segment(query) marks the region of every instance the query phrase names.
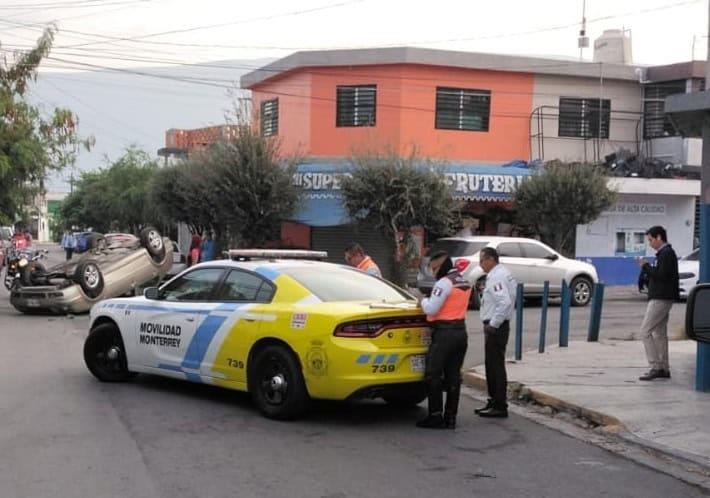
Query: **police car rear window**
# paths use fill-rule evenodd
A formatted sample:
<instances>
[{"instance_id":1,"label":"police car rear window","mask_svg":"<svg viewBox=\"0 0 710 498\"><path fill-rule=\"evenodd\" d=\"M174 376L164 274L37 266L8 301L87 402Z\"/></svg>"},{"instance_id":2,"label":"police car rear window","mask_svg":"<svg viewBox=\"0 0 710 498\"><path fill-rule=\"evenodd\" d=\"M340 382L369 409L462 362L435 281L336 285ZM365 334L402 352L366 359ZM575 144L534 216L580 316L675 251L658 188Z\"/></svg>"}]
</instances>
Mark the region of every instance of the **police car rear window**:
<instances>
[{"instance_id":1,"label":"police car rear window","mask_svg":"<svg viewBox=\"0 0 710 498\"><path fill-rule=\"evenodd\" d=\"M313 268L291 268L285 272L323 301L328 302L369 300L380 302L399 302L411 298L391 285L384 281L358 270L345 268L331 267L326 270Z\"/></svg>"}]
</instances>

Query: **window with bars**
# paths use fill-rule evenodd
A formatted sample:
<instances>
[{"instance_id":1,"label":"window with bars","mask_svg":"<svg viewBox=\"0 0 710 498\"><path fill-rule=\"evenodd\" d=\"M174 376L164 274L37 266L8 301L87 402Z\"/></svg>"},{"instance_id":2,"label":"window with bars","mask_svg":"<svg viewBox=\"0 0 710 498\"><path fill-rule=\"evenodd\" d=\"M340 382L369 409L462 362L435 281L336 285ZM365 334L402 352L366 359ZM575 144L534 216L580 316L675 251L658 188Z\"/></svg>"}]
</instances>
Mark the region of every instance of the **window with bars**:
<instances>
[{"instance_id":1,"label":"window with bars","mask_svg":"<svg viewBox=\"0 0 710 498\"><path fill-rule=\"evenodd\" d=\"M376 85L359 85L355 86L337 86L336 111L336 127L342 127L376 126Z\"/></svg>"},{"instance_id":2,"label":"window with bars","mask_svg":"<svg viewBox=\"0 0 710 498\"><path fill-rule=\"evenodd\" d=\"M278 98L261 102L261 134L265 137L273 136L278 134Z\"/></svg>"},{"instance_id":3,"label":"window with bars","mask_svg":"<svg viewBox=\"0 0 710 498\"><path fill-rule=\"evenodd\" d=\"M475 131L489 131L491 91L487 90L451 88L445 87L437 87L436 96L435 129L441 129Z\"/></svg>"},{"instance_id":4,"label":"window with bars","mask_svg":"<svg viewBox=\"0 0 710 498\"><path fill-rule=\"evenodd\" d=\"M558 137L584 138L609 138L610 118L610 99L577 98L561 97L559 103L559 124Z\"/></svg>"},{"instance_id":5,"label":"window with bars","mask_svg":"<svg viewBox=\"0 0 710 498\"><path fill-rule=\"evenodd\" d=\"M666 82L654 84L647 84L644 89L644 139L674 136L678 134L664 110L664 99L670 95L686 92L686 83L684 79L678 81Z\"/></svg>"}]
</instances>

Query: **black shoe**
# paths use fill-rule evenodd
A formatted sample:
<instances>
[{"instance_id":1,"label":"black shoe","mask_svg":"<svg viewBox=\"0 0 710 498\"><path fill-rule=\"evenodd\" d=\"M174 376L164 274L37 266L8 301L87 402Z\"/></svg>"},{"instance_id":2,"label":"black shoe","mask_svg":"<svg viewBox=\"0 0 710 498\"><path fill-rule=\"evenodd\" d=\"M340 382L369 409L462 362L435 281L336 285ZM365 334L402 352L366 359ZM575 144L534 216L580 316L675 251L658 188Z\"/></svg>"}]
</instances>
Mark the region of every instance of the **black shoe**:
<instances>
[{"instance_id":1,"label":"black shoe","mask_svg":"<svg viewBox=\"0 0 710 498\"><path fill-rule=\"evenodd\" d=\"M649 381L653 380L657 378L665 378L663 370L651 369L650 371L643 375L639 377L639 380L644 381ZM670 377L670 373L668 373L668 378Z\"/></svg>"},{"instance_id":2,"label":"black shoe","mask_svg":"<svg viewBox=\"0 0 710 498\"><path fill-rule=\"evenodd\" d=\"M485 418L508 418L508 413L507 409L501 409L492 407L487 410L479 412L478 415Z\"/></svg>"},{"instance_id":3,"label":"black shoe","mask_svg":"<svg viewBox=\"0 0 710 498\"><path fill-rule=\"evenodd\" d=\"M456 428L456 417L446 416L444 418L444 425L446 429L450 429L452 430Z\"/></svg>"},{"instance_id":4,"label":"black shoe","mask_svg":"<svg viewBox=\"0 0 710 498\"><path fill-rule=\"evenodd\" d=\"M669 370L662 370L661 373L660 378L671 378L671 375Z\"/></svg>"},{"instance_id":5,"label":"black shoe","mask_svg":"<svg viewBox=\"0 0 710 498\"><path fill-rule=\"evenodd\" d=\"M493 407L493 404L492 399L488 399L486 405L483 407L475 409L474 412L476 414L480 414L480 412L487 410Z\"/></svg>"},{"instance_id":6,"label":"black shoe","mask_svg":"<svg viewBox=\"0 0 710 498\"><path fill-rule=\"evenodd\" d=\"M443 418L440 413L435 415L430 415L420 420L415 425L420 428L439 429L445 428L445 423Z\"/></svg>"}]
</instances>

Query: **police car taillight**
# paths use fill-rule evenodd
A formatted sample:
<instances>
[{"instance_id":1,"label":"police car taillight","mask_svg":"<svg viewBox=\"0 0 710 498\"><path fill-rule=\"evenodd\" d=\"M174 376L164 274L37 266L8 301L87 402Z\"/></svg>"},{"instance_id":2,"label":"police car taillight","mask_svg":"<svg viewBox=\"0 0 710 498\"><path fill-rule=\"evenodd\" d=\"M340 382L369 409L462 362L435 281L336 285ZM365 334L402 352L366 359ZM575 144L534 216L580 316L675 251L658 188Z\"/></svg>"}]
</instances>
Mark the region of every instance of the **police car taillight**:
<instances>
[{"instance_id":1,"label":"police car taillight","mask_svg":"<svg viewBox=\"0 0 710 498\"><path fill-rule=\"evenodd\" d=\"M362 338L366 337L369 338L377 337L385 331L392 329L407 328L428 327L425 316L400 317L374 320L368 320L353 322L348 322L340 325L334 330L334 335L339 337Z\"/></svg>"},{"instance_id":2,"label":"police car taillight","mask_svg":"<svg viewBox=\"0 0 710 498\"><path fill-rule=\"evenodd\" d=\"M467 259L461 258L463 259L458 259L455 263L455 268L460 272L464 272L469 266L471 262Z\"/></svg>"}]
</instances>

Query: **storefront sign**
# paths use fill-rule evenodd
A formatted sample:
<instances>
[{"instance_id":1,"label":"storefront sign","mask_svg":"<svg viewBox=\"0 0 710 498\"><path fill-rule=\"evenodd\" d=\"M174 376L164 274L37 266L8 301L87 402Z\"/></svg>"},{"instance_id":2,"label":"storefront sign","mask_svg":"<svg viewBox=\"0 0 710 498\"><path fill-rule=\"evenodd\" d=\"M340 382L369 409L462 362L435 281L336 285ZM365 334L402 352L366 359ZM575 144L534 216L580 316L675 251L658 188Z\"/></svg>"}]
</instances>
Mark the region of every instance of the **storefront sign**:
<instances>
[{"instance_id":1,"label":"storefront sign","mask_svg":"<svg viewBox=\"0 0 710 498\"><path fill-rule=\"evenodd\" d=\"M341 198L342 180L345 176L352 176L347 172L298 172L293 175L293 184L301 189L302 196L308 199Z\"/></svg>"},{"instance_id":2,"label":"storefront sign","mask_svg":"<svg viewBox=\"0 0 710 498\"><path fill-rule=\"evenodd\" d=\"M525 175L493 174L465 173L445 173L444 176L447 184L453 191L454 198L465 199L492 198L512 198L517 187L529 176Z\"/></svg>"},{"instance_id":3,"label":"storefront sign","mask_svg":"<svg viewBox=\"0 0 710 498\"><path fill-rule=\"evenodd\" d=\"M666 216L666 204L660 203L617 203L612 206L601 214L610 215L633 215L656 216Z\"/></svg>"}]
</instances>

